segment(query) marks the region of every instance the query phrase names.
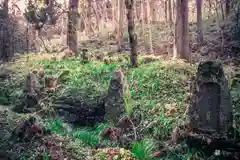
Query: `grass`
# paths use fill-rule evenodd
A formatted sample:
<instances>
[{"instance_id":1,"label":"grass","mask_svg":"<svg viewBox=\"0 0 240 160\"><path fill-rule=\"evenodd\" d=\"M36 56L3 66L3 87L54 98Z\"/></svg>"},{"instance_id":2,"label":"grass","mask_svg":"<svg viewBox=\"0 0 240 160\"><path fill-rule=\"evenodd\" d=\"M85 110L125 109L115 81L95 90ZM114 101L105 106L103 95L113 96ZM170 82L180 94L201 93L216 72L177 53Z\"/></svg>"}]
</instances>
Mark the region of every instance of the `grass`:
<instances>
[{"instance_id":1,"label":"grass","mask_svg":"<svg viewBox=\"0 0 240 160\"><path fill-rule=\"evenodd\" d=\"M187 104L185 100L188 90L187 91L189 77L195 72L195 67L180 61L173 61L163 60L141 65L137 68L128 68L127 62L114 62L111 64L107 65L101 62L94 61L83 65L79 60L73 59L59 61L45 60L38 60L34 59L26 63L19 63L13 64L10 68L18 71L11 81L7 80L0 83L1 92L0 93L0 104L14 104L18 102L21 96L21 93L24 75L29 67L42 66L44 69L46 74L58 74L67 69L70 73L64 77L64 81L61 83L62 87L59 91L51 96L59 96L69 94L74 97L75 96L84 95L84 96L92 99L106 93L108 86L108 82L112 74L112 71L118 67L122 67L125 71L125 74L128 85L124 96L128 115L132 112L140 113L142 114L145 126L149 125L152 121L156 121L156 126L151 127L146 129L147 133L142 141L135 142L132 146L131 152L140 160L144 159L146 160L150 159L149 155L156 149L155 144L169 139L173 127L180 123L186 108ZM62 121L54 119L50 119L45 122L45 124L49 129L62 136L67 136L73 139L78 139L87 145L93 147L98 144L98 135L100 132L107 124L100 124L93 129L91 128L72 128L69 130L65 127ZM167 154L169 159L176 158L186 159L191 156L190 151L185 151ZM234 102L239 102L240 96L239 86L232 89ZM236 110L239 106L235 106ZM170 111L171 114L166 114ZM149 136L153 139L148 139Z\"/></svg>"},{"instance_id":2,"label":"grass","mask_svg":"<svg viewBox=\"0 0 240 160\"><path fill-rule=\"evenodd\" d=\"M73 139L78 139L82 141L84 143L91 147L94 147L98 145L98 137L99 133L109 124L101 124L97 125L94 129L86 128L78 128L70 126L65 125L61 120L53 119L47 119L44 123L44 124L46 127L46 128L59 135L64 136L68 136ZM105 145L107 142L108 141L104 141Z\"/></svg>"},{"instance_id":3,"label":"grass","mask_svg":"<svg viewBox=\"0 0 240 160\"><path fill-rule=\"evenodd\" d=\"M146 139L136 142L133 144L132 145L131 151L135 157L139 160L150 160L152 159L151 155L153 151L156 147L156 145L155 140L151 139Z\"/></svg>"}]
</instances>

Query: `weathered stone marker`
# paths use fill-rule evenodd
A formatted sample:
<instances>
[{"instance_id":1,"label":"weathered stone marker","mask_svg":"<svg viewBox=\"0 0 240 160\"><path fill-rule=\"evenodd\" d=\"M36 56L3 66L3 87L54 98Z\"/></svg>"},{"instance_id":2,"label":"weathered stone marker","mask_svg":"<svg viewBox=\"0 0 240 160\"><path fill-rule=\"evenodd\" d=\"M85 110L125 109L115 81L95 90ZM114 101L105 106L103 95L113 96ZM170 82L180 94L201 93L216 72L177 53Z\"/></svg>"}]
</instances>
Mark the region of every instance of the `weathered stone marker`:
<instances>
[{"instance_id":1,"label":"weathered stone marker","mask_svg":"<svg viewBox=\"0 0 240 160\"><path fill-rule=\"evenodd\" d=\"M196 132L203 133L223 135L225 133L227 133L232 126L233 122L233 111L231 101L230 92L228 88L228 82L224 74L221 64L211 61L204 61L199 64L196 75L195 80L192 84L192 96L190 104L188 108L188 112L189 124L192 129Z\"/></svg>"},{"instance_id":2,"label":"weathered stone marker","mask_svg":"<svg viewBox=\"0 0 240 160\"><path fill-rule=\"evenodd\" d=\"M13 111L21 113L25 113L32 112L39 110L41 108L39 104L39 102L42 96L42 94L40 90L40 85L38 76L36 71L33 71L28 74L25 79L25 82L23 90L23 98L21 103L17 105L13 108Z\"/></svg>"},{"instance_id":3,"label":"weathered stone marker","mask_svg":"<svg viewBox=\"0 0 240 160\"><path fill-rule=\"evenodd\" d=\"M124 75L121 69L117 69L114 71L109 83L108 94L106 98L105 107L105 120L109 121L115 124L118 122L119 118L123 115L125 111L124 104L124 99L123 95L124 89Z\"/></svg>"}]
</instances>

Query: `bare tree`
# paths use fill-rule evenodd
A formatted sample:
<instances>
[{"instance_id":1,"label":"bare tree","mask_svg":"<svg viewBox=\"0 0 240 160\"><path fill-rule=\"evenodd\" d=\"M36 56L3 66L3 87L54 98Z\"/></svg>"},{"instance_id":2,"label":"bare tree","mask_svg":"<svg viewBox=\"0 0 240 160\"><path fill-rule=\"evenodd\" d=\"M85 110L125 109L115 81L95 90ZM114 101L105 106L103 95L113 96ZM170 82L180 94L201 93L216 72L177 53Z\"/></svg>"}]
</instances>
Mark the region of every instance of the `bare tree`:
<instances>
[{"instance_id":1,"label":"bare tree","mask_svg":"<svg viewBox=\"0 0 240 160\"><path fill-rule=\"evenodd\" d=\"M115 28L114 29L114 33L118 32L117 31L118 25L116 22L117 18L118 18L116 12L116 7L118 12L117 4L117 0L112 0L112 24L113 24Z\"/></svg>"},{"instance_id":2,"label":"bare tree","mask_svg":"<svg viewBox=\"0 0 240 160\"><path fill-rule=\"evenodd\" d=\"M11 47L10 40L10 34L11 34L9 29L8 26L9 22L8 24L9 19L7 18L9 18L8 14L9 10L9 5L8 7L9 0L4 0L1 5L2 7L0 9L0 21L1 19L0 26L0 30L2 34L1 38L0 47L0 60L2 59L6 61L11 57L11 50L10 45Z\"/></svg>"},{"instance_id":3,"label":"bare tree","mask_svg":"<svg viewBox=\"0 0 240 160\"><path fill-rule=\"evenodd\" d=\"M140 0L140 10L141 14L140 12L141 16L141 19L140 17L141 21L141 35L144 35L144 27L145 29L144 24L145 20L144 13L144 0Z\"/></svg>"},{"instance_id":4,"label":"bare tree","mask_svg":"<svg viewBox=\"0 0 240 160\"><path fill-rule=\"evenodd\" d=\"M198 46L202 46L203 44L203 39L202 24L202 0L196 0L197 14L197 40Z\"/></svg>"},{"instance_id":5,"label":"bare tree","mask_svg":"<svg viewBox=\"0 0 240 160\"><path fill-rule=\"evenodd\" d=\"M169 22L172 23L172 0L168 0L168 12L169 18Z\"/></svg>"},{"instance_id":6,"label":"bare tree","mask_svg":"<svg viewBox=\"0 0 240 160\"><path fill-rule=\"evenodd\" d=\"M149 40L148 38L149 42L149 52L152 53L153 53L152 37L151 22L150 6L150 4L149 0L146 0L147 6L147 18L148 28L148 32Z\"/></svg>"},{"instance_id":7,"label":"bare tree","mask_svg":"<svg viewBox=\"0 0 240 160\"><path fill-rule=\"evenodd\" d=\"M67 41L67 45L68 45L70 50L74 53L77 54L77 34L76 30L78 17L78 0L69 0L69 5L68 22L68 26Z\"/></svg>"},{"instance_id":8,"label":"bare tree","mask_svg":"<svg viewBox=\"0 0 240 160\"><path fill-rule=\"evenodd\" d=\"M230 0L225 0L225 15L228 16L230 12Z\"/></svg>"},{"instance_id":9,"label":"bare tree","mask_svg":"<svg viewBox=\"0 0 240 160\"><path fill-rule=\"evenodd\" d=\"M2 19L7 18L8 18L9 5L8 7L9 0L3 0L0 6L1 6L0 11L1 11L0 14L0 18L4 18Z\"/></svg>"},{"instance_id":10,"label":"bare tree","mask_svg":"<svg viewBox=\"0 0 240 160\"><path fill-rule=\"evenodd\" d=\"M124 1L122 0L118 0L118 34L117 32L118 36L118 50L121 51L122 49L123 41L124 25L124 17L123 19L124 13Z\"/></svg>"},{"instance_id":11,"label":"bare tree","mask_svg":"<svg viewBox=\"0 0 240 160\"><path fill-rule=\"evenodd\" d=\"M165 21L168 21L168 11L167 13L168 9L168 1L166 0L164 0L164 9Z\"/></svg>"},{"instance_id":12,"label":"bare tree","mask_svg":"<svg viewBox=\"0 0 240 160\"><path fill-rule=\"evenodd\" d=\"M216 20L216 24L218 28L219 34L220 32L221 40L221 54L223 54L224 50L224 38L223 29L221 28L220 21L220 17L218 9L218 4L219 6L218 0L215 0L215 6Z\"/></svg>"},{"instance_id":13,"label":"bare tree","mask_svg":"<svg viewBox=\"0 0 240 160\"><path fill-rule=\"evenodd\" d=\"M222 1L218 2L220 3L221 13L223 21L225 18L224 6L224 2Z\"/></svg>"},{"instance_id":14,"label":"bare tree","mask_svg":"<svg viewBox=\"0 0 240 160\"><path fill-rule=\"evenodd\" d=\"M87 0L87 19L88 23L87 28L87 32L89 35L92 31L93 33L91 26L91 20L92 6L92 0ZM98 19L97 20L98 22Z\"/></svg>"},{"instance_id":15,"label":"bare tree","mask_svg":"<svg viewBox=\"0 0 240 160\"><path fill-rule=\"evenodd\" d=\"M128 27L129 41L131 50L131 54L130 58L132 67L137 67L138 63L137 62L137 36L135 32L134 25L134 13L133 9L134 1L132 0L125 0L125 5L127 10L127 14L126 15L128 23Z\"/></svg>"},{"instance_id":16,"label":"bare tree","mask_svg":"<svg viewBox=\"0 0 240 160\"><path fill-rule=\"evenodd\" d=\"M172 6L173 10L172 8L173 13L172 14L175 20L176 14L175 16L176 12L176 1L174 0L171 2L173 3Z\"/></svg>"},{"instance_id":17,"label":"bare tree","mask_svg":"<svg viewBox=\"0 0 240 160\"><path fill-rule=\"evenodd\" d=\"M190 61L191 57L190 57L189 38L189 33L188 14L188 0L177 0L176 3L176 14L175 27L175 31L174 50L174 57L178 57L184 59L188 61Z\"/></svg>"}]
</instances>

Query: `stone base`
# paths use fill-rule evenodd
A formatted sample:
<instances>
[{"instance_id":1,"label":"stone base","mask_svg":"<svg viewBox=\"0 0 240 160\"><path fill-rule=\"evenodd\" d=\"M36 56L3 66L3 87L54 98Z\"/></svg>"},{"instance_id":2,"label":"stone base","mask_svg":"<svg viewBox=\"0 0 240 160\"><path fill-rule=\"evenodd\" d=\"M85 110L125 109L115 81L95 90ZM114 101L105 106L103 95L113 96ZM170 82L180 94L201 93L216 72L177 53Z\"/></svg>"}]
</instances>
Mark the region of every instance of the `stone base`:
<instances>
[{"instance_id":1,"label":"stone base","mask_svg":"<svg viewBox=\"0 0 240 160\"><path fill-rule=\"evenodd\" d=\"M233 129L230 130L232 131L230 131L224 135L216 134L202 134L190 132L187 137L187 145L191 148L202 148L202 149L206 148L208 151L208 152L217 150L221 150L233 152L239 152L240 154L240 133Z\"/></svg>"}]
</instances>

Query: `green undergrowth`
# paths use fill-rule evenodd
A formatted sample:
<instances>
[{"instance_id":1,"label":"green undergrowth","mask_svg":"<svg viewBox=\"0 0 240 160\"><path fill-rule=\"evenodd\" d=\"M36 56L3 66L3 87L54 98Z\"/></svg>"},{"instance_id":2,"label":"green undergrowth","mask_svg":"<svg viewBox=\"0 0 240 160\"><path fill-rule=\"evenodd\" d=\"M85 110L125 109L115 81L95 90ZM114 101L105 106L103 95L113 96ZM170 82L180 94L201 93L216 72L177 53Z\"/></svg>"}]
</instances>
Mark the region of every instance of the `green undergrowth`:
<instances>
[{"instance_id":1,"label":"green undergrowth","mask_svg":"<svg viewBox=\"0 0 240 160\"><path fill-rule=\"evenodd\" d=\"M111 64L104 64L103 62L95 61L83 64L78 59L71 59L67 60L58 61L48 60L33 60L23 64L22 68L29 66L42 66L46 74L60 75L65 70L69 71L69 74L65 75L61 82L61 86L58 92L51 95L53 97L57 97L71 94L72 97L77 97L80 95L92 99L102 95L105 95L108 87L108 83L114 69L120 67L124 70L128 86L128 91L125 96L125 104L127 104L128 114L132 113L142 114L142 119L146 132L145 136L142 141L136 142L132 145L131 152L141 160L141 157L148 160L150 155L156 147L164 141L170 138L173 127L180 123L187 106L186 96L188 91L188 83L190 76L194 74L195 70L195 66L191 66L180 61L166 60L162 60L146 64L142 64L137 68L129 68L126 62L115 62ZM59 120L54 119L52 120L46 120L45 125L52 131L62 136L67 136L73 139L79 139L86 144L94 148L98 143L98 135L100 132L107 124L100 124L94 128L86 128L68 127ZM20 70L18 67L16 75L12 76L10 80L5 79L0 85L1 90L0 95L0 104L14 104L18 102L21 96L21 92L23 84L24 76L26 74L25 69ZM235 109L237 112L240 96L240 92L237 86L232 89L233 98L235 103ZM191 155L189 151L184 151L184 154L176 152L168 154L169 158L173 157L182 159L186 159ZM155 125L151 126L150 123L156 121ZM141 61L142 57L138 59ZM108 144L106 140L104 143ZM236 121L239 122L238 118Z\"/></svg>"},{"instance_id":2,"label":"green undergrowth","mask_svg":"<svg viewBox=\"0 0 240 160\"><path fill-rule=\"evenodd\" d=\"M140 111L146 123L152 122L156 116L161 127L154 128L152 134L157 136L159 140L162 140L168 138L172 128L177 123L184 112L186 105L184 102L184 97L186 94L187 82L189 78L189 75L193 73L194 68L185 63L168 61L160 61L142 65L133 69L124 64L119 63L115 63L107 65L101 62L91 62L83 65L80 61L72 59L73 60L53 61L49 60L31 61L32 64L38 66L43 66L46 74L58 74L65 70L69 70L69 73L61 84L61 88L54 96L62 96L71 94L72 97L81 95L93 99L98 96L103 95L106 93L108 86L108 82L114 69L121 66L125 71L126 78L129 85L131 100L131 105L134 109ZM22 79L5 89L6 91L11 93L9 97L5 97L7 102L16 102L18 97L20 97L22 86ZM167 115L164 113L169 109L166 109L166 105L176 108L177 112ZM15 92L11 92L13 87L15 88Z\"/></svg>"},{"instance_id":3,"label":"green undergrowth","mask_svg":"<svg viewBox=\"0 0 240 160\"><path fill-rule=\"evenodd\" d=\"M69 124L64 123L60 120L53 119L49 119L44 122L44 126L46 126L46 128L59 135L63 136L67 136L73 139L78 139L89 146L94 147L96 147L98 144L98 137L99 133L109 124L103 124L105 123L99 124L94 128L88 128L84 127L80 128L68 125ZM105 139L104 144L107 145L107 140L106 141Z\"/></svg>"},{"instance_id":4,"label":"green undergrowth","mask_svg":"<svg viewBox=\"0 0 240 160\"><path fill-rule=\"evenodd\" d=\"M156 144L155 140L153 139L145 139L140 141L139 141L132 144L131 151L135 157L139 160L151 160L152 158L151 156L153 151L155 150L157 145Z\"/></svg>"}]
</instances>

